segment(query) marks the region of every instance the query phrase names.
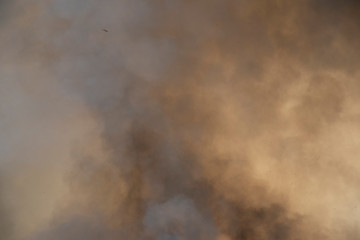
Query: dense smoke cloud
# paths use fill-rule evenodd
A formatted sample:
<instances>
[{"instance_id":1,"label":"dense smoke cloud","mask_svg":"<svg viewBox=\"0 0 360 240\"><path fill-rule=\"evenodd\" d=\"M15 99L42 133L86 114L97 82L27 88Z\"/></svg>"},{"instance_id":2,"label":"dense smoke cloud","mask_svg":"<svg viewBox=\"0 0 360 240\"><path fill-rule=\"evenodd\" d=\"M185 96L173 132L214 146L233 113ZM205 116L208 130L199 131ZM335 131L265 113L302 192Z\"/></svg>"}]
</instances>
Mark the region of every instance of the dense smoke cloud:
<instances>
[{"instance_id":1,"label":"dense smoke cloud","mask_svg":"<svg viewBox=\"0 0 360 240\"><path fill-rule=\"evenodd\" d=\"M9 240L153 239L162 240L283 240L314 239L339 240L360 238L359 181L360 98L359 65L360 44L359 5L357 1L316 0L276 1L157 0L153 1L137 0L22 0L0 5L2 11L0 38L3 52L0 58L0 126L2 134L0 148L0 237Z\"/></svg>"}]
</instances>

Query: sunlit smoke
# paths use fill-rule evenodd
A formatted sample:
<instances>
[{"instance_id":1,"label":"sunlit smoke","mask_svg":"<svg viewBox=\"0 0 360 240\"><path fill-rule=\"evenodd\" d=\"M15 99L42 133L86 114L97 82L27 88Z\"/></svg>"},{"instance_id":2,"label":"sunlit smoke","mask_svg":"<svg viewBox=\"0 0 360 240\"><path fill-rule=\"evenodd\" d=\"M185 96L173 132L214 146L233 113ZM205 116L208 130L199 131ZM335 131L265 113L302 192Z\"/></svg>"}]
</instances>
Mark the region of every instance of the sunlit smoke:
<instances>
[{"instance_id":1,"label":"sunlit smoke","mask_svg":"<svg viewBox=\"0 0 360 240\"><path fill-rule=\"evenodd\" d=\"M295 240L306 239L327 240L360 239L359 181L360 165L357 159L360 153L360 76L358 68L360 61L360 3L349 0L242 1L191 0L103 0L17 0L0 2L0 42L3 49L0 59L0 125L2 134L0 148L0 239L11 240L121 240Z\"/></svg>"}]
</instances>

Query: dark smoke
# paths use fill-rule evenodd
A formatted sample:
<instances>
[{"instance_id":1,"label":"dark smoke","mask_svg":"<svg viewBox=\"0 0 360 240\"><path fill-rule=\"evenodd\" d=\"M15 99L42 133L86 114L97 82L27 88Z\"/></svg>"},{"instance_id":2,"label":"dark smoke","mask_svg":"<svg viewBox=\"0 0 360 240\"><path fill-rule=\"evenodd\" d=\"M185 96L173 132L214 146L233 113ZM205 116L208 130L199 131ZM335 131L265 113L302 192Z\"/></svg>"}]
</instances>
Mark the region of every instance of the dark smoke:
<instances>
[{"instance_id":1,"label":"dark smoke","mask_svg":"<svg viewBox=\"0 0 360 240\"><path fill-rule=\"evenodd\" d=\"M184 240L243 240L358 239L359 165L357 161L360 131L359 84L359 5L357 1L309 0L286 1L178 0L107 0L103 1L67 0L16 1L8 6L0 37L6 51L0 60L5 69L0 84L0 100L5 103L0 110L5 120L3 129L10 137L8 142L2 141L1 166L8 169L4 204L0 205L0 234L0 239L28 240L131 239Z\"/></svg>"}]
</instances>

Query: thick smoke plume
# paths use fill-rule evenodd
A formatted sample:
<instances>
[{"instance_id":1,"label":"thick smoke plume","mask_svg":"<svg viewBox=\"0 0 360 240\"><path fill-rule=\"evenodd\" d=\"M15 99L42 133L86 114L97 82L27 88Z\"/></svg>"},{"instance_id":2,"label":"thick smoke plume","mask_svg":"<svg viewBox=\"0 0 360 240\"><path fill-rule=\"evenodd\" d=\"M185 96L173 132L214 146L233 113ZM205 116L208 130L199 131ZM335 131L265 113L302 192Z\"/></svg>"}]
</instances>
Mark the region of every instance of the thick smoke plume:
<instances>
[{"instance_id":1,"label":"thick smoke plume","mask_svg":"<svg viewBox=\"0 0 360 240\"><path fill-rule=\"evenodd\" d=\"M0 41L2 48L0 82L0 239L9 240L227 240L351 240L360 239L359 179L360 173L360 71L360 5L358 1L342 0L238 0L102 0L16 0L0 2Z\"/></svg>"}]
</instances>

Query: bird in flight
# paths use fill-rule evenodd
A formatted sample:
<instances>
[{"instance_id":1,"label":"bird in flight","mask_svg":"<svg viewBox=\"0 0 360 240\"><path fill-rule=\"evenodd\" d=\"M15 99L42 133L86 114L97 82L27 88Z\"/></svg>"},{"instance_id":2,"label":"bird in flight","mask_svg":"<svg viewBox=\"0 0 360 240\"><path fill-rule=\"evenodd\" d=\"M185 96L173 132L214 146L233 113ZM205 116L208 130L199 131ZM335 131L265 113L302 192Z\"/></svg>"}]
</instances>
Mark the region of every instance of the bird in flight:
<instances>
[{"instance_id":1,"label":"bird in flight","mask_svg":"<svg viewBox=\"0 0 360 240\"><path fill-rule=\"evenodd\" d=\"M104 32L108 32L108 30L107 29L103 29Z\"/></svg>"}]
</instances>

